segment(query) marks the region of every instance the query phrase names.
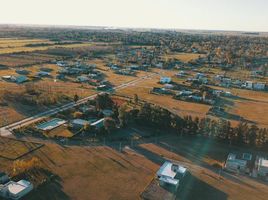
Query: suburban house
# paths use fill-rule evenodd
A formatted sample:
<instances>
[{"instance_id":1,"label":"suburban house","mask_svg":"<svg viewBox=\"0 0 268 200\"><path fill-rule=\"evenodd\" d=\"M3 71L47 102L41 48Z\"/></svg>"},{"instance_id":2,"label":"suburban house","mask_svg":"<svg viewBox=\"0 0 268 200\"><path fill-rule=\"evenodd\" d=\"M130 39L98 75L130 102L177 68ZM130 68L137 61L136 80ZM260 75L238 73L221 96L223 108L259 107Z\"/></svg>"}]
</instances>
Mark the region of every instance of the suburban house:
<instances>
[{"instance_id":1,"label":"suburban house","mask_svg":"<svg viewBox=\"0 0 268 200\"><path fill-rule=\"evenodd\" d=\"M227 158L227 159L225 163L224 169L228 171L235 172L249 172L249 169L248 164L252 159L252 155L247 153L243 153L242 155L234 154L235 153L230 153Z\"/></svg>"},{"instance_id":2,"label":"suburban house","mask_svg":"<svg viewBox=\"0 0 268 200\"><path fill-rule=\"evenodd\" d=\"M23 83L24 82L28 81L28 77L24 75L19 75L21 76L13 76L11 77L11 81L15 82L19 84Z\"/></svg>"},{"instance_id":3,"label":"suburban house","mask_svg":"<svg viewBox=\"0 0 268 200\"><path fill-rule=\"evenodd\" d=\"M17 200L23 197L31 191L33 190L33 185L29 182L25 180L21 180L17 182L11 181L3 185L0 184L0 196L4 198L9 199Z\"/></svg>"},{"instance_id":4,"label":"suburban house","mask_svg":"<svg viewBox=\"0 0 268 200\"><path fill-rule=\"evenodd\" d=\"M255 161L255 167L257 171L257 175L266 179L267 181L268 179L268 159L266 159L262 157L257 157Z\"/></svg>"},{"instance_id":5,"label":"suburban house","mask_svg":"<svg viewBox=\"0 0 268 200\"><path fill-rule=\"evenodd\" d=\"M177 190L182 181L185 176L187 172L187 169L184 167L174 163L167 161L160 167L160 168L157 173L157 179L158 179L161 186L163 187L167 186L171 186L173 189Z\"/></svg>"},{"instance_id":6,"label":"suburban house","mask_svg":"<svg viewBox=\"0 0 268 200\"><path fill-rule=\"evenodd\" d=\"M160 79L160 83L163 84L167 84L171 83L172 79L169 77L161 77Z\"/></svg>"},{"instance_id":7,"label":"suburban house","mask_svg":"<svg viewBox=\"0 0 268 200\"><path fill-rule=\"evenodd\" d=\"M28 77L24 75L15 76L11 76L7 75L6 76L2 76L2 79L6 81L9 81L14 82L19 84L24 82L28 81Z\"/></svg>"}]
</instances>

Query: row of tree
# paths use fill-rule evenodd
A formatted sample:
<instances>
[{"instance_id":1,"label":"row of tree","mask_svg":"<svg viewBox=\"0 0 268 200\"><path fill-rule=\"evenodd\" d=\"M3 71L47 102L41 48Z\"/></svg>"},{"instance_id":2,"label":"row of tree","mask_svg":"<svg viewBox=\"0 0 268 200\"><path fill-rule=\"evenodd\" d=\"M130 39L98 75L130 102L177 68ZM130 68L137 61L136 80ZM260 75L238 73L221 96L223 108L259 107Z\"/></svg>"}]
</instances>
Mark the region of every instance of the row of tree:
<instances>
[{"instance_id":1,"label":"row of tree","mask_svg":"<svg viewBox=\"0 0 268 200\"><path fill-rule=\"evenodd\" d=\"M115 105L108 94L101 95L98 95L95 100L95 104L99 110L107 108L113 110L114 114L113 118L122 127L126 126L130 123L136 123L143 126L151 127L157 130L163 130L171 132L174 132L179 135L192 136L202 136L208 138L216 139L229 144L238 146L245 145L255 148L254 147L262 148L268 151L268 129L259 127L254 124L249 124L245 122L241 122L236 126L232 126L230 121L222 119L217 120L209 118L201 118L189 116L181 117L179 115L175 114L164 108L152 104L139 101L138 95L134 95L132 102L135 106L134 107L123 104L120 106ZM108 130L111 123L107 123L107 128Z\"/></svg>"},{"instance_id":2,"label":"row of tree","mask_svg":"<svg viewBox=\"0 0 268 200\"><path fill-rule=\"evenodd\" d=\"M192 118L192 116L186 116L182 118L180 116L176 115L165 109L148 103L144 103L140 108L131 109L127 114L125 109L119 108L119 118L122 124L124 125L132 121L144 126L149 126L159 130L172 131L180 135L186 135L193 136L200 135L204 137L216 139L233 145L247 145L251 147L256 147L263 148L268 150L268 130L265 128L260 128L254 124L250 125L245 122L241 122L235 127L231 125L230 121L224 120L223 119L217 120L212 119L208 118Z\"/></svg>"}]
</instances>

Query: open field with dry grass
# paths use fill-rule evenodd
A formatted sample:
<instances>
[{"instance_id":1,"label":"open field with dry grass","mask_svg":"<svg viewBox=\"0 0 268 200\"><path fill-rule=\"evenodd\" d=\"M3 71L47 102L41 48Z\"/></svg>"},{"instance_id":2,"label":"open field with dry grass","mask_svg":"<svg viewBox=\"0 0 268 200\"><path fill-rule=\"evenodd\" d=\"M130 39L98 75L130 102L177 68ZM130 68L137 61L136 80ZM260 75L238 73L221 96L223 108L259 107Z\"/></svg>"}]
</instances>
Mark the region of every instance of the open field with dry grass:
<instances>
[{"instance_id":1,"label":"open field with dry grass","mask_svg":"<svg viewBox=\"0 0 268 200\"><path fill-rule=\"evenodd\" d=\"M231 114L233 115L240 116L245 119L254 123L261 127L268 127L268 109L268 93L266 92L248 90L242 89L217 87L213 86L212 88L213 88L226 91L230 91L236 97L230 98L225 98L227 111ZM233 123L237 124L239 122L237 121L233 121Z\"/></svg>"},{"instance_id":2,"label":"open field with dry grass","mask_svg":"<svg viewBox=\"0 0 268 200\"><path fill-rule=\"evenodd\" d=\"M72 199L76 200L101 199L114 199L118 200L122 199L139 199L139 195L150 181L157 167L157 166L145 158L140 156L119 153L107 147L98 147L94 148L80 147L61 147L57 145L47 145L31 155L40 159L42 166L58 176L61 181L56 188L54 184L49 187L40 188L40 189L26 197L27 200L34 199L41 199L61 200Z\"/></svg>"},{"instance_id":3,"label":"open field with dry grass","mask_svg":"<svg viewBox=\"0 0 268 200\"><path fill-rule=\"evenodd\" d=\"M21 67L28 66L36 64L41 64L49 62L54 60L58 57L51 55L41 54L35 53L31 52L33 53L18 54L0 55L0 64L5 66L12 67Z\"/></svg>"},{"instance_id":4,"label":"open field with dry grass","mask_svg":"<svg viewBox=\"0 0 268 200\"><path fill-rule=\"evenodd\" d=\"M165 59L176 59L186 63L192 60L194 60L200 57L202 57L202 54L192 53L170 53L172 54L168 54L162 57Z\"/></svg>"},{"instance_id":5,"label":"open field with dry grass","mask_svg":"<svg viewBox=\"0 0 268 200\"><path fill-rule=\"evenodd\" d=\"M222 200L233 199L241 200L246 199L257 199L266 200L268 196L268 185L260 181L241 175L231 174L223 172L219 176L217 167L223 165L226 155L231 151L244 151L241 149L231 147L208 140L203 140L199 138L182 138L172 136L158 139L157 143L146 143L135 146L131 148L124 148L121 153L109 147L60 146L55 144L47 144L40 149L22 158L25 160L35 157L40 160L41 167L58 177L56 182L52 181L32 192L25 198L28 200L36 199L67 200L72 199L76 200L114 199L118 200L129 199L140 199L140 195L149 184L154 177L156 172L166 159L175 161L180 163L190 170L191 180L184 186L184 190L178 193L178 199L185 199L189 200L200 199L218 199ZM11 173L12 162L0 158L0 164L1 170Z\"/></svg>"},{"instance_id":6,"label":"open field with dry grass","mask_svg":"<svg viewBox=\"0 0 268 200\"><path fill-rule=\"evenodd\" d=\"M13 160L17 159L35 150L36 150L43 146L40 144L29 142L25 142L13 139L6 138L4 137L0 137L0 157L4 159Z\"/></svg>"},{"instance_id":7,"label":"open field with dry grass","mask_svg":"<svg viewBox=\"0 0 268 200\"><path fill-rule=\"evenodd\" d=\"M204 117L208 111L210 107L210 106L202 104L176 100L171 97L172 96L149 94L150 90L154 87L160 87L164 86L158 83L160 78L160 76L156 76L151 78L137 84L129 86L129 87L121 90L117 92L117 94L122 95L126 95L131 97L135 94L137 94L141 99L169 109L178 114L182 116L189 115L197 116L200 117ZM169 76L173 76L175 72L169 71L163 71L164 75ZM160 72L160 70L152 70L155 72Z\"/></svg>"},{"instance_id":8,"label":"open field with dry grass","mask_svg":"<svg viewBox=\"0 0 268 200\"><path fill-rule=\"evenodd\" d=\"M43 51L49 49L61 47L62 48L71 48L86 47L91 45L90 43L72 44L64 44L60 45L55 43L48 40L30 39L13 39L0 39L0 54L9 54L13 53L26 52ZM47 44L50 46L42 46L42 44ZM38 45L36 46L26 46L28 45Z\"/></svg>"}]
</instances>

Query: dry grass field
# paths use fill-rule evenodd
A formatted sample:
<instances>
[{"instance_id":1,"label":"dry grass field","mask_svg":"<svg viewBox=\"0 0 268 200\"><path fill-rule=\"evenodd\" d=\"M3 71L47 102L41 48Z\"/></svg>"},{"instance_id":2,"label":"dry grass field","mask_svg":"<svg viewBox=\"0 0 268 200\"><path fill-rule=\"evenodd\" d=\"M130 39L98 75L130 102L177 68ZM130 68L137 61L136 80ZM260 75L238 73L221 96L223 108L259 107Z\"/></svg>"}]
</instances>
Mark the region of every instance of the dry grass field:
<instances>
[{"instance_id":1,"label":"dry grass field","mask_svg":"<svg viewBox=\"0 0 268 200\"><path fill-rule=\"evenodd\" d=\"M0 157L3 159L14 160L41 147L42 145L40 144L28 142L18 141L20 140L11 139L3 137L0 137Z\"/></svg>"},{"instance_id":2,"label":"dry grass field","mask_svg":"<svg viewBox=\"0 0 268 200\"><path fill-rule=\"evenodd\" d=\"M57 177L56 181L54 180L32 192L24 199L31 200L39 199L62 200L82 200L109 199L120 200L131 199L135 200L140 199L140 195L148 185L154 177L156 172L166 159L173 160L180 163L190 169L191 181L187 183L184 190L179 192L177 199L185 199L189 200L200 199L218 199L222 200L233 199L241 200L246 199L255 199L266 200L268 196L268 184L258 181L243 175L230 174L223 171L219 176L217 166L222 165L227 153L234 150L241 151L238 149L232 148L209 141L204 141L197 138L193 139L171 137L169 138L159 139L157 144L150 143L146 143L130 148L124 148L123 152L121 153L109 147L90 147L68 146L61 146L54 144L47 144L43 147L24 157L22 159L26 160L36 156L40 161L41 167ZM0 158L0 164L1 170L11 173L12 162Z\"/></svg>"},{"instance_id":3,"label":"dry grass field","mask_svg":"<svg viewBox=\"0 0 268 200\"><path fill-rule=\"evenodd\" d=\"M208 111L210 107L210 106L202 104L176 100L171 97L173 96L149 94L151 93L148 92L154 87L163 87L163 85L159 84L158 84L160 76L155 76L149 79L145 79L144 81L134 85L132 85L127 88L121 90L117 92L117 94L122 95L126 95L131 97L135 94L137 94L138 95L140 99L165 107L182 116L189 115L201 117L204 117ZM173 76L175 72L167 71L163 71L164 75L169 76ZM159 70L154 70L154 72L159 72Z\"/></svg>"},{"instance_id":4,"label":"dry grass field","mask_svg":"<svg viewBox=\"0 0 268 200\"><path fill-rule=\"evenodd\" d=\"M58 57L50 55L42 54L32 52L30 53L18 54L0 55L0 64L5 66L12 67L21 67L28 66L36 64L40 64L49 62L54 60Z\"/></svg>"},{"instance_id":5,"label":"dry grass field","mask_svg":"<svg viewBox=\"0 0 268 200\"><path fill-rule=\"evenodd\" d=\"M57 47L68 48L76 48L87 47L91 45L90 43L72 44L67 44L59 45L55 43L48 40L30 39L31 40L27 39L0 39L0 54L9 54L13 53L26 52L43 51L48 49L59 48ZM49 46L38 46L38 43L39 44L43 44L41 43L49 44ZM30 44L31 45L36 44L37 46L26 46Z\"/></svg>"},{"instance_id":6,"label":"dry grass field","mask_svg":"<svg viewBox=\"0 0 268 200\"><path fill-rule=\"evenodd\" d=\"M27 157L28 159L32 156L37 157L41 162L42 167L48 170L59 177L60 180L56 185L52 183L40 188L25 198L28 200L44 200L48 199L53 200L65 200L70 199L74 200L105 199L123 200L127 199L131 200L135 200L139 199L139 195L150 181L153 176L157 166L143 156L125 154L119 153L107 147L96 147L92 148L82 147L61 147L57 145L49 145L49 144L42 148ZM10 170L4 166L1 159L0 166L8 170Z\"/></svg>"},{"instance_id":7,"label":"dry grass field","mask_svg":"<svg viewBox=\"0 0 268 200\"><path fill-rule=\"evenodd\" d=\"M202 57L202 54L188 53L173 53L175 54L171 53L173 54L168 54L165 56L162 57L165 59L176 59L186 63L192 60L194 60L200 57Z\"/></svg>"}]
</instances>

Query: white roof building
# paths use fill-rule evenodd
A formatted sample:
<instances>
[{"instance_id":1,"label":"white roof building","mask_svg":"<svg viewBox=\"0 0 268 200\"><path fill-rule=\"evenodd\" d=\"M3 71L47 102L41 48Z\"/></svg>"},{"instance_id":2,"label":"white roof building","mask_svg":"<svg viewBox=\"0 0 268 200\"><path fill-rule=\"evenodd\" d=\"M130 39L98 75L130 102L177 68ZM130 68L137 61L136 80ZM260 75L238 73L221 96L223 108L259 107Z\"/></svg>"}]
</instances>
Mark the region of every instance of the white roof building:
<instances>
[{"instance_id":1,"label":"white roof building","mask_svg":"<svg viewBox=\"0 0 268 200\"><path fill-rule=\"evenodd\" d=\"M160 79L160 83L165 84L167 84L171 82L173 80L169 77L161 77Z\"/></svg>"},{"instance_id":2,"label":"white roof building","mask_svg":"<svg viewBox=\"0 0 268 200\"><path fill-rule=\"evenodd\" d=\"M257 170L258 175L260 176L267 177L268 175L268 160L264 158L260 157L262 158L257 158L256 161L255 165Z\"/></svg>"},{"instance_id":3,"label":"white roof building","mask_svg":"<svg viewBox=\"0 0 268 200\"><path fill-rule=\"evenodd\" d=\"M27 194L33 189L33 185L29 182L25 180L21 180L17 182L11 181L4 185L0 185L0 195L5 198L12 199L16 200L21 198Z\"/></svg>"},{"instance_id":4,"label":"white roof building","mask_svg":"<svg viewBox=\"0 0 268 200\"><path fill-rule=\"evenodd\" d=\"M177 189L182 179L186 174L187 170L186 168L177 164L171 163L173 162L166 161L160 168L157 173L157 178L159 179L160 183L162 186L166 184L174 186Z\"/></svg>"}]
</instances>

